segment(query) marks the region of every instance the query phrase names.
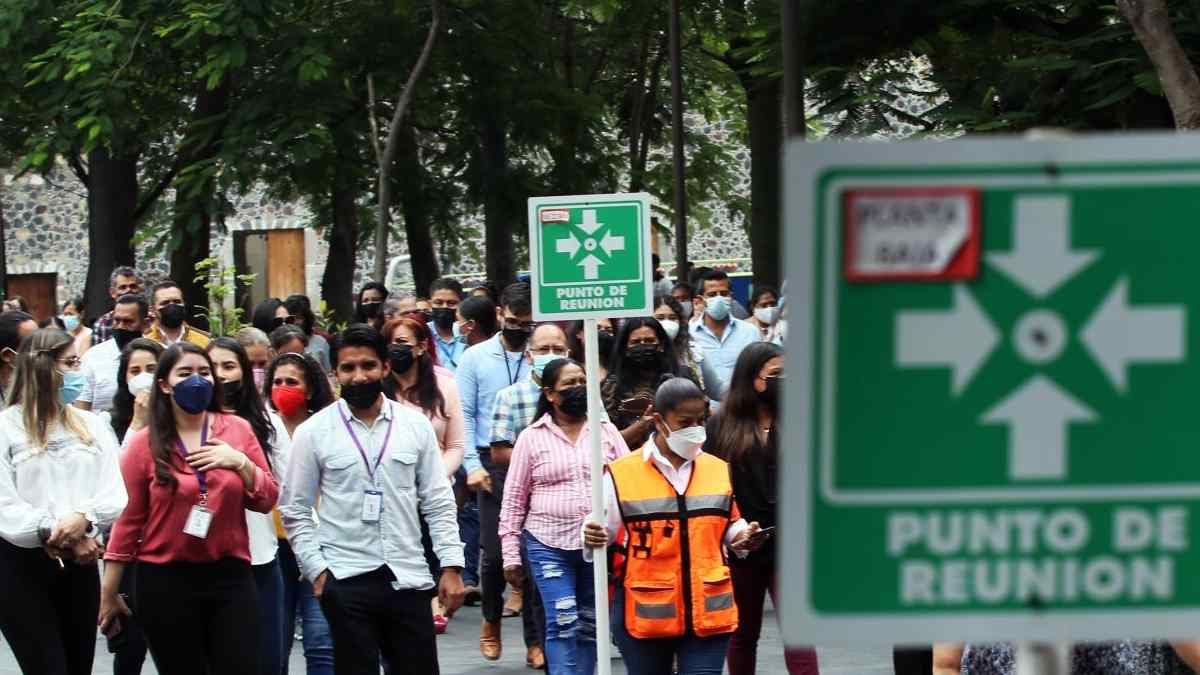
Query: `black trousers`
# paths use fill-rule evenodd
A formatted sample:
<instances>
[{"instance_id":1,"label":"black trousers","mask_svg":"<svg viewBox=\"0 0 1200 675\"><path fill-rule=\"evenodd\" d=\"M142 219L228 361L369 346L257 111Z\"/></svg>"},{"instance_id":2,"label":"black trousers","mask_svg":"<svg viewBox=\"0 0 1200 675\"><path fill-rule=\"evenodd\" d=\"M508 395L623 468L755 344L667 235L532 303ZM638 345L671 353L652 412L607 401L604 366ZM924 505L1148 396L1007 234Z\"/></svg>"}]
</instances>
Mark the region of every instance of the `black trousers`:
<instances>
[{"instance_id":1,"label":"black trousers","mask_svg":"<svg viewBox=\"0 0 1200 675\"><path fill-rule=\"evenodd\" d=\"M478 496L480 527L480 543L482 551L480 579L482 600L481 607L483 618L490 622L502 621L504 599L503 595L506 585L503 573L503 562L498 530L507 466L492 464L490 449L480 448L481 462L489 472L492 482L492 493L480 489ZM540 597L531 575L527 573L522 584L523 607L522 612L523 635L526 646L541 646L545 617Z\"/></svg>"},{"instance_id":2,"label":"black trousers","mask_svg":"<svg viewBox=\"0 0 1200 675\"><path fill-rule=\"evenodd\" d=\"M326 582L319 602L330 626L333 641L335 670L336 675L378 675L380 666L379 654L399 673L419 673L423 675L439 675L436 638L433 628L430 591L396 590L391 586L396 576L384 565L372 572L344 579L335 579L331 573Z\"/></svg>"},{"instance_id":3,"label":"black trousers","mask_svg":"<svg viewBox=\"0 0 1200 675\"><path fill-rule=\"evenodd\" d=\"M932 646L905 646L894 648L893 653L894 671L896 675L926 675L932 671L933 663Z\"/></svg>"},{"instance_id":4,"label":"black trousers","mask_svg":"<svg viewBox=\"0 0 1200 675\"><path fill-rule=\"evenodd\" d=\"M261 649L257 648L260 631L260 610L257 589L248 562L235 559L224 559L213 563L179 563L157 564L138 562L136 569L134 611L139 615L152 658L160 675L260 675Z\"/></svg>"},{"instance_id":5,"label":"black trousers","mask_svg":"<svg viewBox=\"0 0 1200 675\"><path fill-rule=\"evenodd\" d=\"M148 650L139 615L135 614L121 619L122 631L113 639L108 641L109 652L113 654L113 675L141 675ZM127 565L120 586L120 593L124 595L128 604L132 607L136 575L136 562Z\"/></svg>"},{"instance_id":6,"label":"black trousers","mask_svg":"<svg viewBox=\"0 0 1200 675\"><path fill-rule=\"evenodd\" d=\"M97 564L77 565L67 561L63 568L40 548L32 549L20 548L0 538L0 629L24 675L89 675L92 670L96 640L96 620L98 615L100 583Z\"/></svg>"}]
</instances>

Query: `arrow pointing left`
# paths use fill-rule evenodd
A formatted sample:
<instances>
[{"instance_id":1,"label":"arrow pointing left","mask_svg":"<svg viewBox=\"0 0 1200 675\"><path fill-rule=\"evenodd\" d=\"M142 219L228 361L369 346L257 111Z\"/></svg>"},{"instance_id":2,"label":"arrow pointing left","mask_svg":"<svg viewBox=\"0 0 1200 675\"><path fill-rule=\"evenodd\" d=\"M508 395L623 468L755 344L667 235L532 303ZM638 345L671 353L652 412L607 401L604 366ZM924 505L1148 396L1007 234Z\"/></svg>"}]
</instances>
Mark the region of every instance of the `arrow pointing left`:
<instances>
[{"instance_id":1,"label":"arrow pointing left","mask_svg":"<svg viewBox=\"0 0 1200 675\"><path fill-rule=\"evenodd\" d=\"M1012 479L1060 479L1066 476L1067 431L1070 422L1087 422L1095 420L1095 413L1060 388L1052 381L1041 375L1034 375L1023 386L984 415L982 421L986 424L1006 424L1009 428L1009 474Z\"/></svg>"},{"instance_id":2,"label":"arrow pointing left","mask_svg":"<svg viewBox=\"0 0 1200 675\"><path fill-rule=\"evenodd\" d=\"M1128 279L1122 278L1114 286L1101 306L1089 320L1081 333L1081 340L1109 378L1119 393L1124 393L1128 385L1128 367L1134 363L1171 363L1183 360L1185 351L1185 314L1182 306L1147 306L1131 307L1128 300Z\"/></svg>"},{"instance_id":3,"label":"arrow pointing left","mask_svg":"<svg viewBox=\"0 0 1200 675\"><path fill-rule=\"evenodd\" d=\"M606 232L600 242L601 248L609 255L616 251L623 251L625 247L625 238L622 236L615 236Z\"/></svg>"},{"instance_id":4,"label":"arrow pointing left","mask_svg":"<svg viewBox=\"0 0 1200 675\"><path fill-rule=\"evenodd\" d=\"M898 313L896 321L896 363L898 367L949 367L952 371L952 392L957 395L963 391L997 345L1000 335L962 284L954 286L954 307L949 311L906 311Z\"/></svg>"}]
</instances>

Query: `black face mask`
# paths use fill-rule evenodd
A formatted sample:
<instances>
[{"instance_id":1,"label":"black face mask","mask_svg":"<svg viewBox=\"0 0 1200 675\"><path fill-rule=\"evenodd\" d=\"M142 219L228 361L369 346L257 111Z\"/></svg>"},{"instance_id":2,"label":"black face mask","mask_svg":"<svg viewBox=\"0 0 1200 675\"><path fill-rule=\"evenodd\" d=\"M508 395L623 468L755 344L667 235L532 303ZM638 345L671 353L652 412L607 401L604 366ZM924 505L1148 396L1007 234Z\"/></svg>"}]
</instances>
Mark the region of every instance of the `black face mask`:
<instances>
[{"instance_id":1,"label":"black face mask","mask_svg":"<svg viewBox=\"0 0 1200 675\"><path fill-rule=\"evenodd\" d=\"M626 353L626 359L637 368L648 369L656 367L660 364L660 357L661 353L656 345L639 344L629 349Z\"/></svg>"},{"instance_id":2,"label":"black face mask","mask_svg":"<svg viewBox=\"0 0 1200 675\"><path fill-rule=\"evenodd\" d=\"M505 328L501 331L509 351L523 351L532 331L524 328Z\"/></svg>"},{"instance_id":3,"label":"black face mask","mask_svg":"<svg viewBox=\"0 0 1200 675\"><path fill-rule=\"evenodd\" d=\"M163 327L173 330L180 328L187 319L187 311L183 305L177 304L170 304L159 309L159 320Z\"/></svg>"},{"instance_id":4,"label":"black face mask","mask_svg":"<svg viewBox=\"0 0 1200 675\"><path fill-rule=\"evenodd\" d=\"M572 418L580 418L586 416L587 412L587 393L586 386L580 385L559 391L559 400L558 407L561 413Z\"/></svg>"},{"instance_id":5,"label":"black face mask","mask_svg":"<svg viewBox=\"0 0 1200 675\"><path fill-rule=\"evenodd\" d=\"M434 308L432 311L432 321L439 330L444 331L450 331L454 323L456 316L456 310L448 308Z\"/></svg>"},{"instance_id":6,"label":"black face mask","mask_svg":"<svg viewBox=\"0 0 1200 675\"><path fill-rule=\"evenodd\" d=\"M286 319L282 317L276 317L272 319L271 324L272 329L281 327L285 323Z\"/></svg>"},{"instance_id":7,"label":"black face mask","mask_svg":"<svg viewBox=\"0 0 1200 675\"><path fill-rule=\"evenodd\" d=\"M376 403L382 394L382 384L380 380L372 380L356 384L343 385L341 389L341 397L352 409L362 410L370 407Z\"/></svg>"},{"instance_id":8,"label":"black face mask","mask_svg":"<svg viewBox=\"0 0 1200 675\"><path fill-rule=\"evenodd\" d=\"M783 377L764 377L765 387L764 391L758 393L759 400L773 411L777 410L780 397L780 392L783 382Z\"/></svg>"},{"instance_id":9,"label":"black face mask","mask_svg":"<svg viewBox=\"0 0 1200 675\"><path fill-rule=\"evenodd\" d=\"M607 359L611 353L615 342L615 338L614 334L608 331L598 331L598 348L602 360Z\"/></svg>"},{"instance_id":10,"label":"black face mask","mask_svg":"<svg viewBox=\"0 0 1200 675\"><path fill-rule=\"evenodd\" d=\"M243 382L239 380L235 382L222 382L222 391L224 406L230 408L235 408L241 396L243 387Z\"/></svg>"},{"instance_id":11,"label":"black face mask","mask_svg":"<svg viewBox=\"0 0 1200 675\"><path fill-rule=\"evenodd\" d=\"M120 329L112 329L112 337L115 341L119 349L123 350L131 341L142 336L142 332Z\"/></svg>"},{"instance_id":12,"label":"black face mask","mask_svg":"<svg viewBox=\"0 0 1200 675\"><path fill-rule=\"evenodd\" d=\"M409 345L394 344L389 346L388 353L390 366L393 373L398 375L403 374L413 367L415 360L412 347Z\"/></svg>"},{"instance_id":13,"label":"black face mask","mask_svg":"<svg viewBox=\"0 0 1200 675\"><path fill-rule=\"evenodd\" d=\"M364 317L368 319L374 319L378 317L382 306L382 302L365 302L361 304L361 310Z\"/></svg>"}]
</instances>

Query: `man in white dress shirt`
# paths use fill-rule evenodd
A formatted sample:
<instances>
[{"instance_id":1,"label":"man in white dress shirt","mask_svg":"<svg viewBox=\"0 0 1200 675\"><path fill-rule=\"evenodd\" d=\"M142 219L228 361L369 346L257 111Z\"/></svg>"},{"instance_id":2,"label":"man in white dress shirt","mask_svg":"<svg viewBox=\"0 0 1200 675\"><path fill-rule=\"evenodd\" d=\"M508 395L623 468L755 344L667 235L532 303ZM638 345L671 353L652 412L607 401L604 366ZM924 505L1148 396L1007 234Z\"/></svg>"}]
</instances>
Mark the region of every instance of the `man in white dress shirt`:
<instances>
[{"instance_id":1,"label":"man in white dress shirt","mask_svg":"<svg viewBox=\"0 0 1200 675\"><path fill-rule=\"evenodd\" d=\"M111 338L100 343L87 351L81 359L81 372L85 379L84 389L73 405L79 408L99 412L111 410L117 389L117 378L121 353L126 344L140 336L149 325L148 314L148 303L143 295L126 294L117 299L110 322Z\"/></svg>"},{"instance_id":2,"label":"man in white dress shirt","mask_svg":"<svg viewBox=\"0 0 1200 675\"><path fill-rule=\"evenodd\" d=\"M449 617L463 602L463 546L459 537L454 496L445 474L436 435L426 417L382 396L381 382L389 373L385 341L375 329L359 323L335 337L331 349L334 372L341 386L341 399L302 423L293 437L290 465L279 507L285 529L305 577L310 580L331 628L337 675L377 674L379 653L400 672L437 673L438 667L430 599L434 584L421 541L421 520L425 520L443 573L437 591ZM312 516L319 500L320 525Z\"/></svg>"}]
</instances>

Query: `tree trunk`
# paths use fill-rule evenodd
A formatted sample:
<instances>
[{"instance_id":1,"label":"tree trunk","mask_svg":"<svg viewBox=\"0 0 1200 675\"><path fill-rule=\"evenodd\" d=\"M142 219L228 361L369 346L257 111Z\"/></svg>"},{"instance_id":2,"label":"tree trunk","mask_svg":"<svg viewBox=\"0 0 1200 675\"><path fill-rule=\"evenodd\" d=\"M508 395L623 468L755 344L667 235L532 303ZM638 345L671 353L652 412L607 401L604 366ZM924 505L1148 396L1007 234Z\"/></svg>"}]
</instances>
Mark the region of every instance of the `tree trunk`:
<instances>
[{"instance_id":1,"label":"tree trunk","mask_svg":"<svg viewBox=\"0 0 1200 675\"><path fill-rule=\"evenodd\" d=\"M484 217L485 223L486 265L488 280L501 288L515 280L513 222L507 206L505 191L508 179L507 130L492 109L485 112L481 127L481 190L484 197Z\"/></svg>"},{"instance_id":2,"label":"tree trunk","mask_svg":"<svg viewBox=\"0 0 1200 675\"><path fill-rule=\"evenodd\" d=\"M682 63L681 8L680 0L671 0L669 31L671 58L672 120L673 169L674 181L673 199L676 267L677 282L686 282L688 269L687 260L687 214L684 115Z\"/></svg>"},{"instance_id":3,"label":"tree trunk","mask_svg":"<svg viewBox=\"0 0 1200 675\"><path fill-rule=\"evenodd\" d=\"M132 243L135 230L135 215L138 197L138 169L136 157L111 157L105 149L99 148L88 153L88 185L87 198L88 210L89 262L84 292L88 322L111 309L112 300L109 294L109 278L112 270L119 265L135 265L135 254Z\"/></svg>"},{"instance_id":4,"label":"tree trunk","mask_svg":"<svg viewBox=\"0 0 1200 675\"><path fill-rule=\"evenodd\" d=\"M1164 92L1172 110L1177 129L1200 129L1200 78L1181 45L1171 24L1166 0L1118 0L1117 4L1155 67Z\"/></svg>"},{"instance_id":5,"label":"tree trunk","mask_svg":"<svg viewBox=\"0 0 1200 675\"><path fill-rule=\"evenodd\" d=\"M400 137L399 160L401 169L400 194L408 251L417 296L428 297L430 284L439 276L438 262L435 252L428 211L428 202L425 195L427 180L421 161L414 131L411 127L405 127Z\"/></svg>"},{"instance_id":6,"label":"tree trunk","mask_svg":"<svg viewBox=\"0 0 1200 675\"><path fill-rule=\"evenodd\" d=\"M749 231L754 279L754 283L779 287L782 249L781 226L781 170L783 134L782 103L782 81L777 78L752 77L743 74L742 82L747 94L748 120L751 161L751 219Z\"/></svg>"},{"instance_id":7,"label":"tree trunk","mask_svg":"<svg viewBox=\"0 0 1200 675\"><path fill-rule=\"evenodd\" d=\"M332 222L329 234L329 251L321 282L323 299L337 322L349 322L353 316L355 291L353 284L354 271L356 267L356 243L359 226L357 192L353 175L355 170L340 156L334 167L334 177L331 192Z\"/></svg>"}]
</instances>

